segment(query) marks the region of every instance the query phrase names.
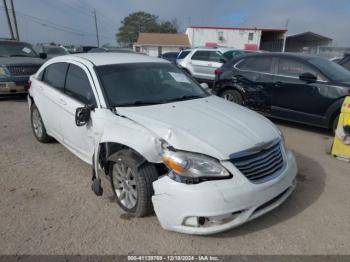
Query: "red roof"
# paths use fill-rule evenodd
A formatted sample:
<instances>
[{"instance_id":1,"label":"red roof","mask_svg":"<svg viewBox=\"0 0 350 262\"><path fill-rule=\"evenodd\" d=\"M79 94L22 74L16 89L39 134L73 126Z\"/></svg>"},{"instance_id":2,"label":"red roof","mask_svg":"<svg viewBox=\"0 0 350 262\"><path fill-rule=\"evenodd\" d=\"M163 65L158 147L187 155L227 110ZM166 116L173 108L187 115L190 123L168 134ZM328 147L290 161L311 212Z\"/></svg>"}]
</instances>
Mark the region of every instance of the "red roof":
<instances>
[{"instance_id":1,"label":"red roof","mask_svg":"<svg viewBox=\"0 0 350 262\"><path fill-rule=\"evenodd\" d=\"M265 32L286 32L289 30L285 29L280 29L262 28L253 28L235 27L223 27L205 26L191 26L188 28L199 29L211 29L234 30L257 30Z\"/></svg>"}]
</instances>

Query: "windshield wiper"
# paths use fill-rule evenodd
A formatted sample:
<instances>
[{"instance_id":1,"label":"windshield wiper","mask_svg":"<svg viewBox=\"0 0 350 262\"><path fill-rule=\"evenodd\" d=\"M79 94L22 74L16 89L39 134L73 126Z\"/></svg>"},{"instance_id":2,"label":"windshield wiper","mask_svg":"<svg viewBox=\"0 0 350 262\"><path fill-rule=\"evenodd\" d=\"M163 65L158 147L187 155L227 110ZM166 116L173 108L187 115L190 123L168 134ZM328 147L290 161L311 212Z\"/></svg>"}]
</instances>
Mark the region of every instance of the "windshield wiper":
<instances>
[{"instance_id":1,"label":"windshield wiper","mask_svg":"<svg viewBox=\"0 0 350 262\"><path fill-rule=\"evenodd\" d=\"M162 101L149 101L138 100L134 101L122 104L118 104L113 107L122 107L131 106L135 106L152 105L165 103Z\"/></svg>"},{"instance_id":2,"label":"windshield wiper","mask_svg":"<svg viewBox=\"0 0 350 262\"><path fill-rule=\"evenodd\" d=\"M11 54L10 57L30 57L30 56L19 54Z\"/></svg>"},{"instance_id":3,"label":"windshield wiper","mask_svg":"<svg viewBox=\"0 0 350 262\"><path fill-rule=\"evenodd\" d=\"M183 101L188 100L202 98L205 96L195 95L184 95L180 97L167 100L167 102Z\"/></svg>"}]
</instances>

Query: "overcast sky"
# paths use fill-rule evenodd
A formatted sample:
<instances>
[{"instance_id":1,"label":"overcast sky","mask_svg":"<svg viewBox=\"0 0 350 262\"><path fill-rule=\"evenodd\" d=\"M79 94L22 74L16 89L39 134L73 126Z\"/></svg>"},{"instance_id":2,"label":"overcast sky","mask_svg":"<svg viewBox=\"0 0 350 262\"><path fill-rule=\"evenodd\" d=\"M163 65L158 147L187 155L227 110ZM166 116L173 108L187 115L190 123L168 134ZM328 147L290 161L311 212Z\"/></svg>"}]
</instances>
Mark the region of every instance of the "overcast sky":
<instances>
[{"instance_id":1,"label":"overcast sky","mask_svg":"<svg viewBox=\"0 0 350 262\"><path fill-rule=\"evenodd\" d=\"M14 0L21 40L33 43L42 42L53 42L92 45L96 44L94 21L91 12L96 8L99 28L102 44L106 43L115 44L115 34L118 30L122 18L135 11L144 11L157 15L162 21L177 18L183 31L190 24L204 26L233 26L279 28L284 28L288 19L288 34L300 33L306 31L312 31L333 38L335 46L350 46L350 0L259 0L168 0ZM10 37L6 18L3 8L3 2L0 0L0 37Z\"/></svg>"}]
</instances>

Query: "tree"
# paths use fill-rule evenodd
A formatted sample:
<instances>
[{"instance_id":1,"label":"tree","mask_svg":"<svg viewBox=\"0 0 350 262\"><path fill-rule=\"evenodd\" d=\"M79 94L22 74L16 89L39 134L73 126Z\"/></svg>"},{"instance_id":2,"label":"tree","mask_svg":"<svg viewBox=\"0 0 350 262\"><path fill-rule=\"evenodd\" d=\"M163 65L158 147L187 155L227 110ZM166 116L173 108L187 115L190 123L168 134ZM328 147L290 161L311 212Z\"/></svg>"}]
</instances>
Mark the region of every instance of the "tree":
<instances>
[{"instance_id":1,"label":"tree","mask_svg":"<svg viewBox=\"0 0 350 262\"><path fill-rule=\"evenodd\" d=\"M154 32L169 33L176 33L177 31L176 25L168 21L158 22L158 16L150 14L145 12L140 11L130 14L121 21L121 26L118 33L116 34L117 40L120 45L124 47L131 47L133 43L137 41L138 36L140 32L150 33Z\"/></svg>"}]
</instances>

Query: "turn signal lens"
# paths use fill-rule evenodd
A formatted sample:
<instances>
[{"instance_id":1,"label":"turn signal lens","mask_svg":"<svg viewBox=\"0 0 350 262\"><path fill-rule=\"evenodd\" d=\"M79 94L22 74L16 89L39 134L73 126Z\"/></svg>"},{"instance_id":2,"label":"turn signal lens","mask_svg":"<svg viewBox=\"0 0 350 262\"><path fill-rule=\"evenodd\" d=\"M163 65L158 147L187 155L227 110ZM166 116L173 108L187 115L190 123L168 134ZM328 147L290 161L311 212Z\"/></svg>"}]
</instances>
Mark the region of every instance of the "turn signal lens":
<instances>
[{"instance_id":1,"label":"turn signal lens","mask_svg":"<svg viewBox=\"0 0 350 262\"><path fill-rule=\"evenodd\" d=\"M163 156L162 159L165 165L166 165L171 169L180 174L184 173L186 170L184 166L182 164L171 158L166 156Z\"/></svg>"}]
</instances>

